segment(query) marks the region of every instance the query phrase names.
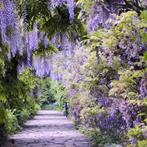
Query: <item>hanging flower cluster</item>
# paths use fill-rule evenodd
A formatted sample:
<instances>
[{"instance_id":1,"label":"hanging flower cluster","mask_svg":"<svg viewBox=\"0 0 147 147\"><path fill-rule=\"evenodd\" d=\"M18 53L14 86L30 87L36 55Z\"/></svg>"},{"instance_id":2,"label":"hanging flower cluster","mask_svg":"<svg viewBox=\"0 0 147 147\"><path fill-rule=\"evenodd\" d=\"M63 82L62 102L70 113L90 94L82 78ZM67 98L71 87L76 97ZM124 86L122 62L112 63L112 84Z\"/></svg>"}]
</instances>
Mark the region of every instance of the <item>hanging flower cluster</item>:
<instances>
[{"instance_id":1,"label":"hanging flower cluster","mask_svg":"<svg viewBox=\"0 0 147 147\"><path fill-rule=\"evenodd\" d=\"M2 40L3 44L5 44L7 43L11 49L11 53L13 57L14 55L15 57L16 53L22 54L23 50L22 49L22 41L20 35L19 22L16 12L16 7L15 3L9 0L0 0L0 33L1 31Z\"/></svg>"}]
</instances>

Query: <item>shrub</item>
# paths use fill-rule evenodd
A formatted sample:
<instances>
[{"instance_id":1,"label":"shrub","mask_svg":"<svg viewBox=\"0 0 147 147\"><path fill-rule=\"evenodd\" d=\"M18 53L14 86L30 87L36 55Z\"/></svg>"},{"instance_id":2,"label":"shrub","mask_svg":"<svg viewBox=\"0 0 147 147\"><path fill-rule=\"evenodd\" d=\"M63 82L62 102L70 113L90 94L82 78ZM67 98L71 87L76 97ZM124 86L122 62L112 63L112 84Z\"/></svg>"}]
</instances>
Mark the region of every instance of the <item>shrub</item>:
<instances>
[{"instance_id":1,"label":"shrub","mask_svg":"<svg viewBox=\"0 0 147 147\"><path fill-rule=\"evenodd\" d=\"M21 110L19 114L17 114L18 120L20 125L21 125L30 117L30 113L28 109L25 108Z\"/></svg>"},{"instance_id":2,"label":"shrub","mask_svg":"<svg viewBox=\"0 0 147 147\"><path fill-rule=\"evenodd\" d=\"M14 133L19 129L20 129L17 118L14 114L15 110L13 110L13 111L8 109L6 110L7 116L5 125L7 133L9 134L13 134Z\"/></svg>"},{"instance_id":3,"label":"shrub","mask_svg":"<svg viewBox=\"0 0 147 147\"><path fill-rule=\"evenodd\" d=\"M138 147L147 147L147 140L141 140L143 141L139 141Z\"/></svg>"},{"instance_id":4,"label":"shrub","mask_svg":"<svg viewBox=\"0 0 147 147\"><path fill-rule=\"evenodd\" d=\"M106 133L100 131L100 129L96 128L88 128L82 127L80 130L85 134L91 138L92 143L92 147L103 147L107 146L106 147L110 146L114 143L115 143L117 142L113 139L115 138L110 138L112 137L107 134L104 134ZM118 145L118 147L122 147L120 146Z\"/></svg>"},{"instance_id":5,"label":"shrub","mask_svg":"<svg viewBox=\"0 0 147 147\"><path fill-rule=\"evenodd\" d=\"M42 91L40 97L43 107L45 107L44 105L56 103L57 104L55 108L61 110L65 109L64 108L64 104L66 100L66 93L65 89L61 84L60 82L47 78L43 80L42 83L42 87L41 85Z\"/></svg>"}]
</instances>

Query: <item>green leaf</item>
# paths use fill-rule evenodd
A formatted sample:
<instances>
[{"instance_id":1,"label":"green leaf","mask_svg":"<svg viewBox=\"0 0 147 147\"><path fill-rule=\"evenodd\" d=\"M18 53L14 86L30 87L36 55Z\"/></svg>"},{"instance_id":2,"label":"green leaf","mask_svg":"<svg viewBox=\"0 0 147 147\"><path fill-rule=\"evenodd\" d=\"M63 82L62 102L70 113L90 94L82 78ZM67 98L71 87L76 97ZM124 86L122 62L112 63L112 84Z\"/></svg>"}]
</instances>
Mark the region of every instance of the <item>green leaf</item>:
<instances>
[{"instance_id":1,"label":"green leaf","mask_svg":"<svg viewBox=\"0 0 147 147\"><path fill-rule=\"evenodd\" d=\"M147 52L145 52L143 58L144 61L147 61Z\"/></svg>"},{"instance_id":2,"label":"green leaf","mask_svg":"<svg viewBox=\"0 0 147 147\"><path fill-rule=\"evenodd\" d=\"M143 10L145 11L142 11L140 17L146 21L147 21L147 10Z\"/></svg>"},{"instance_id":3,"label":"green leaf","mask_svg":"<svg viewBox=\"0 0 147 147\"><path fill-rule=\"evenodd\" d=\"M147 33L143 33L142 36L142 42L143 44L147 43Z\"/></svg>"}]
</instances>

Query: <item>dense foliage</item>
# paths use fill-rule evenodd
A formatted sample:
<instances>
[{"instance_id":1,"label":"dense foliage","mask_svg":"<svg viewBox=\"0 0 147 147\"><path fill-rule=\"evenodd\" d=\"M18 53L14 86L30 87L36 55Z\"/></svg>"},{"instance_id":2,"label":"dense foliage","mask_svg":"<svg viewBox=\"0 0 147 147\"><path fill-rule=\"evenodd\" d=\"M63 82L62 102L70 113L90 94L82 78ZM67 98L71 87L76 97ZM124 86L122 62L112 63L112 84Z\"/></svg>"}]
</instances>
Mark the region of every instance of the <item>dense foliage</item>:
<instances>
[{"instance_id":1,"label":"dense foliage","mask_svg":"<svg viewBox=\"0 0 147 147\"><path fill-rule=\"evenodd\" d=\"M80 129L92 138L95 146L109 146L113 144L119 144L122 146L136 146L143 147L147 145L146 134L147 126L146 128L147 110L146 100L147 94L147 76L146 74L147 70L146 66L147 62L146 56L147 48L147 39L146 35L147 21L146 17L147 13L145 9L146 3L139 2L137 7L136 2L116 1L120 6L126 5L125 9L119 7L117 8L112 1L108 4L107 2L97 1L92 2L90 1L82 1L82 0L77 3L83 7L83 8L80 14L81 21L83 21L88 33L83 37L83 41L77 44L73 54L69 53L67 57L62 53L54 55L53 65L53 69L52 71L60 76L59 80L61 80L68 92L68 97L70 101L70 108L71 116ZM130 3L129 7L126 6Z\"/></svg>"},{"instance_id":2,"label":"dense foliage","mask_svg":"<svg viewBox=\"0 0 147 147\"><path fill-rule=\"evenodd\" d=\"M20 127L27 119L35 114L40 108L41 101L39 95L39 89L41 89L41 78L50 75L50 65L48 65L48 57L54 52L58 52L56 46L53 46L55 38L52 37L59 33L67 31L69 35L72 29L76 31L74 32L81 33L83 31L81 23L77 17L80 9L78 8L74 10L74 1L65 1L61 2L51 1L43 1L33 0L29 1L9 0L0 0L0 145L8 135L16 132ZM59 93L55 96L60 99L61 95ZM57 83L57 87L62 89ZM60 37L57 41L60 43ZM64 107L62 103L60 107ZM54 38L50 41L49 38ZM42 66L43 70L40 67Z\"/></svg>"},{"instance_id":3,"label":"dense foliage","mask_svg":"<svg viewBox=\"0 0 147 147\"><path fill-rule=\"evenodd\" d=\"M7 137L7 134L15 133L20 127L27 119L35 114L40 108L39 100L33 92L34 91L36 86L38 85L39 87L39 79L34 76L30 69L26 69L23 74L19 75L18 79L14 79L13 75L9 75L6 77L2 77L1 80L1 84L0 88L1 92L0 99L0 106L1 104L0 111L0 123L1 133L0 137L2 142L4 138Z\"/></svg>"},{"instance_id":4,"label":"dense foliage","mask_svg":"<svg viewBox=\"0 0 147 147\"><path fill-rule=\"evenodd\" d=\"M65 89L61 84L60 82L52 80L48 78L46 78L42 80L41 91L40 90L41 95L40 93L40 98L42 105L43 108L46 109L53 109L62 110L64 109L64 105L66 101L66 93Z\"/></svg>"},{"instance_id":5,"label":"dense foliage","mask_svg":"<svg viewBox=\"0 0 147 147\"><path fill-rule=\"evenodd\" d=\"M90 136L93 142L93 146L107 147L108 146L124 146L147 147L147 1L145 0L56 0L13 0L0 0L0 133L0 137L16 132L20 127L20 125L37 111L40 103L44 103L56 102L60 109L63 109L64 103L68 101L70 104L70 115L77 127L86 134Z\"/></svg>"}]
</instances>

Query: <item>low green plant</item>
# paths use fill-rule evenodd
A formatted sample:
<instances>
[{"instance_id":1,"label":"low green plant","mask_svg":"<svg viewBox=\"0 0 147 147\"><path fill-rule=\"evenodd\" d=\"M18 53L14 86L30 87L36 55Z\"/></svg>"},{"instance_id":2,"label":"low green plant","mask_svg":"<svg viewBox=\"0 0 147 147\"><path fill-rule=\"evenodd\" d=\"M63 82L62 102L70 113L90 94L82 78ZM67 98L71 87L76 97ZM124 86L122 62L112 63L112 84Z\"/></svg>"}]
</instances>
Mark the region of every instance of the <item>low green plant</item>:
<instances>
[{"instance_id":1,"label":"low green plant","mask_svg":"<svg viewBox=\"0 0 147 147\"><path fill-rule=\"evenodd\" d=\"M41 108L40 104L35 103L37 104L34 105L34 111L37 113Z\"/></svg>"},{"instance_id":2,"label":"low green plant","mask_svg":"<svg viewBox=\"0 0 147 147\"><path fill-rule=\"evenodd\" d=\"M145 129L147 128L140 125L136 125L135 127L130 129L128 132L129 137L131 142L130 146L133 147L131 146L135 147L133 146L138 147L146 147L147 143L146 136L145 138L144 130L146 133Z\"/></svg>"},{"instance_id":3,"label":"low green plant","mask_svg":"<svg viewBox=\"0 0 147 147\"><path fill-rule=\"evenodd\" d=\"M66 93L65 89L60 83L60 82L47 78L43 80L42 83L42 87L41 85L42 91L42 92L40 96L40 97L42 104L42 108L53 109L53 108L61 110L65 109L64 108L64 104L66 100ZM56 106L52 106L55 105L56 102Z\"/></svg>"},{"instance_id":4,"label":"low green plant","mask_svg":"<svg viewBox=\"0 0 147 147\"><path fill-rule=\"evenodd\" d=\"M28 109L24 108L24 110L23 108L17 116L19 123L20 124L22 125L30 116L30 113Z\"/></svg>"},{"instance_id":5,"label":"low green plant","mask_svg":"<svg viewBox=\"0 0 147 147\"><path fill-rule=\"evenodd\" d=\"M139 141L138 147L147 147L147 140L141 140L143 141Z\"/></svg>"},{"instance_id":6,"label":"low green plant","mask_svg":"<svg viewBox=\"0 0 147 147\"><path fill-rule=\"evenodd\" d=\"M6 112L7 115L5 125L7 133L8 134L12 134L16 132L16 131L20 129L17 118L14 114L15 112L15 110L12 111L12 110L7 109Z\"/></svg>"},{"instance_id":7,"label":"low green plant","mask_svg":"<svg viewBox=\"0 0 147 147\"><path fill-rule=\"evenodd\" d=\"M107 146L108 147L108 143L110 147L112 145L114 145L112 144L117 142L107 134L104 133L106 132L101 132L99 128L91 128L81 127L80 130L82 132L86 135L91 138L92 143L92 147L103 147Z\"/></svg>"}]
</instances>

